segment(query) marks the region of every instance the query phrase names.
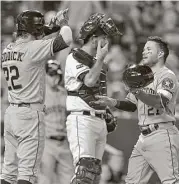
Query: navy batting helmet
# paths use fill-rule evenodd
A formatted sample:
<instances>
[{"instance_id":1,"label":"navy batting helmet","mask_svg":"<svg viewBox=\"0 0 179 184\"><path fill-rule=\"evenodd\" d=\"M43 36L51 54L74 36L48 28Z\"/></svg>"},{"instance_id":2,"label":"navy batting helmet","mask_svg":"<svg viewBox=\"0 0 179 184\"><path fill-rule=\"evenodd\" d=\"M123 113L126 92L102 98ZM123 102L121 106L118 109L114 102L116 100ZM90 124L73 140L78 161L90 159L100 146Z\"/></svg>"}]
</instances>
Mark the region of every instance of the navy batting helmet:
<instances>
[{"instance_id":1,"label":"navy batting helmet","mask_svg":"<svg viewBox=\"0 0 179 184\"><path fill-rule=\"evenodd\" d=\"M24 11L17 16L17 36L18 36L23 32L29 33L30 34L34 36L39 36L43 34L44 30L44 26L45 22L44 19L44 15L38 11L34 10L28 10Z\"/></svg>"}]
</instances>

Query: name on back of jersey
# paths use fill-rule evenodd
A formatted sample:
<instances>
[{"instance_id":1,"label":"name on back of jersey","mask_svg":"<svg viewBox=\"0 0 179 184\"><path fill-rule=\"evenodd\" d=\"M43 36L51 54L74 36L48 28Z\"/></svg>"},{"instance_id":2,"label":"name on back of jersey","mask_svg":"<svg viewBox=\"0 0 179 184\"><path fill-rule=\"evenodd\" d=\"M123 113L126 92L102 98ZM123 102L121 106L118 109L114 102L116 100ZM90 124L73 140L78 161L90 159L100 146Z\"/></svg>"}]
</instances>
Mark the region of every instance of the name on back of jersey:
<instances>
[{"instance_id":1,"label":"name on back of jersey","mask_svg":"<svg viewBox=\"0 0 179 184\"><path fill-rule=\"evenodd\" d=\"M16 52L10 51L8 52L4 52L2 55L2 59L1 57L2 62L11 61L11 60L18 61L22 62L22 56L25 54L21 52Z\"/></svg>"}]
</instances>

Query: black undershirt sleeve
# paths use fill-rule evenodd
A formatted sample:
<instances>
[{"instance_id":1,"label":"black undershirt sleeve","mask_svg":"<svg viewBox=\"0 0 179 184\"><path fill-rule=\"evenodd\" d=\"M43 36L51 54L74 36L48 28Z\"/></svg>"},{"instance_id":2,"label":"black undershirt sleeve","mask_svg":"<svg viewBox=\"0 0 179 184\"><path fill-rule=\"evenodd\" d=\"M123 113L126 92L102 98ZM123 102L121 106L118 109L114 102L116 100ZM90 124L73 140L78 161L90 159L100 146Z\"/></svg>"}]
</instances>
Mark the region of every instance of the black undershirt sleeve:
<instances>
[{"instance_id":1,"label":"black undershirt sleeve","mask_svg":"<svg viewBox=\"0 0 179 184\"><path fill-rule=\"evenodd\" d=\"M46 37L48 35L54 33L60 30L62 28L59 26L51 27L47 25L45 25L44 28L44 33Z\"/></svg>"},{"instance_id":2,"label":"black undershirt sleeve","mask_svg":"<svg viewBox=\"0 0 179 184\"><path fill-rule=\"evenodd\" d=\"M115 107L116 108L120 110L131 112L132 112L136 111L137 107L136 104L133 103L129 101L118 101Z\"/></svg>"},{"instance_id":3,"label":"black undershirt sleeve","mask_svg":"<svg viewBox=\"0 0 179 184\"><path fill-rule=\"evenodd\" d=\"M60 35L58 35L55 39L53 43L53 52L55 53L60 51L61 50L65 49L65 48L69 47L65 42L63 39L64 38Z\"/></svg>"}]
</instances>

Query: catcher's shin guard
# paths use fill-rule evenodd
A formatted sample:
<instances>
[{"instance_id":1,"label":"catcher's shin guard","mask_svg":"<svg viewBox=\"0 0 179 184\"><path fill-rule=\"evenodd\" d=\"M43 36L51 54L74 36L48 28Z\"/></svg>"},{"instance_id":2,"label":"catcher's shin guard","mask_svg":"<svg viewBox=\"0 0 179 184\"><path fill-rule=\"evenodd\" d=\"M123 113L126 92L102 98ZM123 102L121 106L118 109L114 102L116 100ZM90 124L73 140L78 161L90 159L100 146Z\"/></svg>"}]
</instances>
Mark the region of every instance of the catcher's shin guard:
<instances>
[{"instance_id":1,"label":"catcher's shin guard","mask_svg":"<svg viewBox=\"0 0 179 184\"><path fill-rule=\"evenodd\" d=\"M99 184L101 171L101 161L99 159L93 158L85 158L85 157L80 159L76 166L75 175L72 179L71 182L71 184Z\"/></svg>"},{"instance_id":2,"label":"catcher's shin guard","mask_svg":"<svg viewBox=\"0 0 179 184\"><path fill-rule=\"evenodd\" d=\"M11 184L3 179L1 179L1 184Z\"/></svg>"}]
</instances>

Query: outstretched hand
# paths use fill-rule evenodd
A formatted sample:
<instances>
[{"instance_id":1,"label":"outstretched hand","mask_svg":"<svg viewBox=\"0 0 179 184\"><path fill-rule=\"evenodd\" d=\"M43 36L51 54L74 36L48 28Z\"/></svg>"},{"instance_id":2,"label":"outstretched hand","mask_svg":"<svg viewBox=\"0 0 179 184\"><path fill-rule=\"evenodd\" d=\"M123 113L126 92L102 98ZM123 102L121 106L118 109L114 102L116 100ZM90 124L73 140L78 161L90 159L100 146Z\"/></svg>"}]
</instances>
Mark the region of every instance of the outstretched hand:
<instances>
[{"instance_id":1,"label":"outstretched hand","mask_svg":"<svg viewBox=\"0 0 179 184\"><path fill-rule=\"evenodd\" d=\"M117 103L117 100L109 97L107 96L103 96L97 95L94 97L98 100L97 101L93 101L92 104L94 104L104 106L114 107Z\"/></svg>"}]
</instances>

